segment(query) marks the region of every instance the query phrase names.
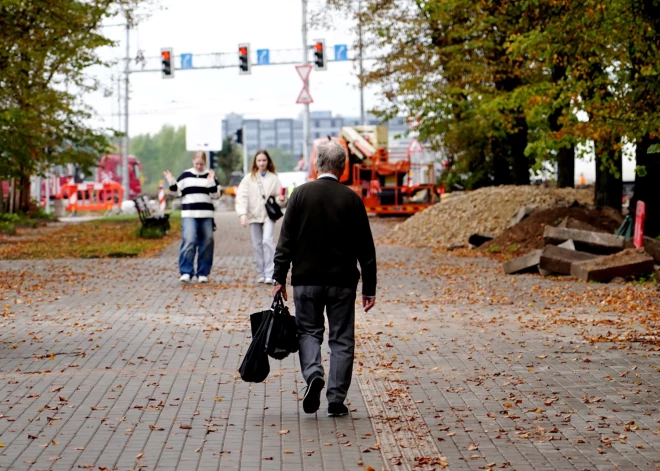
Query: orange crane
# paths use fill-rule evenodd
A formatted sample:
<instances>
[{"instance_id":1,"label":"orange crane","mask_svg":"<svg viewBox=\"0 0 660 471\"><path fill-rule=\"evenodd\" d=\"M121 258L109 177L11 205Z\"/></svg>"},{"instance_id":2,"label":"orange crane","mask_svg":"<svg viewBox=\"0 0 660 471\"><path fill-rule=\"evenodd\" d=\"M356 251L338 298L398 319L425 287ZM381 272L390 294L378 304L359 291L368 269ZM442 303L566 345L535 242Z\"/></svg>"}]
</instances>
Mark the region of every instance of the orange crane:
<instances>
[{"instance_id":1,"label":"orange crane","mask_svg":"<svg viewBox=\"0 0 660 471\"><path fill-rule=\"evenodd\" d=\"M330 139L338 142L346 150L346 167L339 181L349 186L361 196L368 213L379 215L409 215L422 211L436 202L435 180L433 164L412 163L410 150L398 159L388 153L388 128L384 126L351 126L340 129L341 135L315 140L310 161L309 177L314 180L317 176L316 163L318 146Z\"/></svg>"}]
</instances>

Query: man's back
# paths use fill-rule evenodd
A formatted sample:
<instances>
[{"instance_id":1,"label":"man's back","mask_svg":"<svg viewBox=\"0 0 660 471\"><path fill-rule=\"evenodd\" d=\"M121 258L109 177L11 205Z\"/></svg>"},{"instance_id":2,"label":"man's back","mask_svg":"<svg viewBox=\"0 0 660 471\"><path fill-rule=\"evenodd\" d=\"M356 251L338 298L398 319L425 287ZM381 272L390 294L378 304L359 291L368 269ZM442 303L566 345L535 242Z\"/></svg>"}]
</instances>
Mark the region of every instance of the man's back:
<instances>
[{"instance_id":1,"label":"man's back","mask_svg":"<svg viewBox=\"0 0 660 471\"><path fill-rule=\"evenodd\" d=\"M360 275L355 262L359 262L363 277L363 293L371 295L375 294L376 278L376 267L375 250L367 216L363 203L357 194L346 186L331 178L322 178L298 187L294 192L288 206L283 225L275 261L275 279L281 283L285 281L290 260L293 264L292 285L336 286L356 288Z\"/></svg>"}]
</instances>

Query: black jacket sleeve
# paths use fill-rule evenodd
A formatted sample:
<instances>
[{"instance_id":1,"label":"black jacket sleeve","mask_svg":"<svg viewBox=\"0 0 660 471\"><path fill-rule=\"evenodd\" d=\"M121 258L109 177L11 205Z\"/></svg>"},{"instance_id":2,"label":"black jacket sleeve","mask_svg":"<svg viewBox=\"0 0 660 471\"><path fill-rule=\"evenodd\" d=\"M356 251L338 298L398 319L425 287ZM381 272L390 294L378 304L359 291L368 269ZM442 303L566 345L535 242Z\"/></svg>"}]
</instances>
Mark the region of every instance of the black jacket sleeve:
<instances>
[{"instance_id":1,"label":"black jacket sleeve","mask_svg":"<svg viewBox=\"0 0 660 471\"><path fill-rule=\"evenodd\" d=\"M296 192L294 191L288 203L285 213L277 247L274 259L274 273L273 277L276 282L282 285L286 283L287 276L289 269L294 257L296 230Z\"/></svg>"},{"instance_id":2,"label":"black jacket sleeve","mask_svg":"<svg viewBox=\"0 0 660 471\"><path fill-rule=\"evenodd\" d=\"M366 210L362 201L358 200L355 206L355 212L357 243L357 257L361 269L362 279L362 295L371 297L376 295L377 273L376 252L373 238Z\"/></svg>"}]
</instances>

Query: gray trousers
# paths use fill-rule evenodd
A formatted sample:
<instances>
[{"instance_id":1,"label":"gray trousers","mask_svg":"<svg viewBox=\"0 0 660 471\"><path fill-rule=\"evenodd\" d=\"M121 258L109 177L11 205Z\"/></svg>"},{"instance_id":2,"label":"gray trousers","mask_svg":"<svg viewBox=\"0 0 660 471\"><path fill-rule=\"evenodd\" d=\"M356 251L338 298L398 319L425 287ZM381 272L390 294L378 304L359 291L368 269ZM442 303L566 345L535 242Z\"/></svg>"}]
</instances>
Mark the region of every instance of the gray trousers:
<instances>
[{"instance_id":1,"label":"gray trousers","mask_svg":"<svg viewBox=\"0 0 660 471\"><path fill-rule=\"evenodd\" d=\"M258 273L260 277L268 278L272 279L274 270L274 263L275 245L273 236L274 232L274 222L269 219L264 223L250 223L251 236L252 240L255 257L255 261Z\"/></svg>"},{"instance_id":2,"label":"gray trousers","mask_svg":"<svg viewBox=\"0 0 660 471\"><path fill-rule=\"evenodd\" d=\"M327 380L327 390L326 395L328 403L343 403L351 383L354 355L354 334L356 290L351 288L312 286L294 286L295 317L300 336L299 343L299 355L303 376L307 383L315 376L324 374L321 356L321 349L324 333L324 311L326 309L329 327L328 344L331 352L330 359L330 370Z\"/></svg>"}]
</instances>

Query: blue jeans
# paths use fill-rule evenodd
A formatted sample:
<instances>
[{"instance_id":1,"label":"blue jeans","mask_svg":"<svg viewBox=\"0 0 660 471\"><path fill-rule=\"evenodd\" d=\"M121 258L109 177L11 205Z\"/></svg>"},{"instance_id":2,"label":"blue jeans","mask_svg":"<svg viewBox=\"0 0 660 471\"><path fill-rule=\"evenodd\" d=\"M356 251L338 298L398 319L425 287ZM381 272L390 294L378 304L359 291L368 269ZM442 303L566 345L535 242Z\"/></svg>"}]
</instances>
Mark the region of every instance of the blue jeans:
<instances>
[{"instance_id":1,"label":"blue jeans","mask_svg":"<svg viewBox=\"0 0 660 471\"><path fill-rule=\"evenodd\" d=\"M208 276L212 267L214 249L213 226L213 218L182 218L182 241L179 258L179 268L181 274L195 275L194 264L195 253L197 252L197 269L196 276Z\"/></svg>"}]
</instances>

